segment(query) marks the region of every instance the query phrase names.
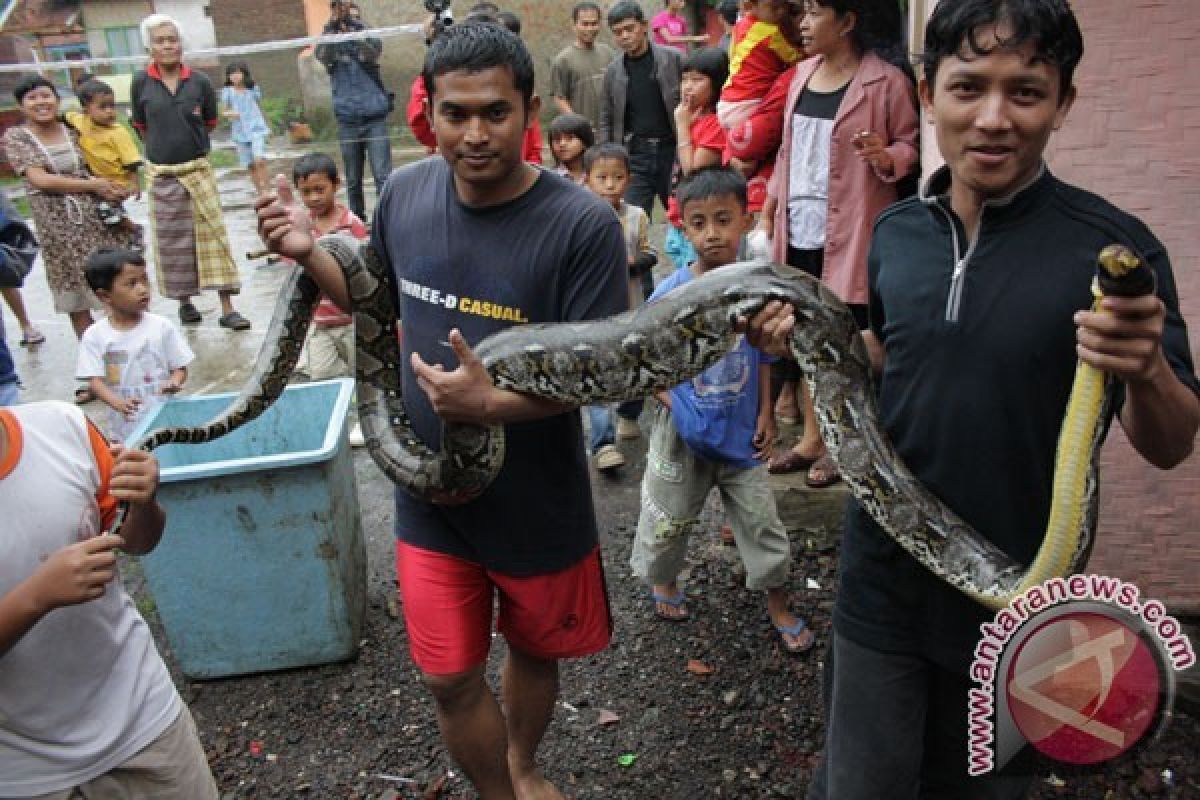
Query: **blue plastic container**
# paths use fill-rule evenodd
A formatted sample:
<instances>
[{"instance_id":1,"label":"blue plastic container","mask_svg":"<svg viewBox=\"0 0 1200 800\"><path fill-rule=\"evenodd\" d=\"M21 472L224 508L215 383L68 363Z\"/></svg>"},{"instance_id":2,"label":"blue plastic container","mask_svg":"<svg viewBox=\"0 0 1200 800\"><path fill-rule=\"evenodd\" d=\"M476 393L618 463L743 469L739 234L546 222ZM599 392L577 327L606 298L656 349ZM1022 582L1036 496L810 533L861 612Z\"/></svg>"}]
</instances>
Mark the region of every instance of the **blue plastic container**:
<instances>
[{"instance_id":1,"label":"blue plastic container","mask_svg":"<svg viewBox=\"0 0 1200 800\"><path fill-rule=\"evenodd\" d=\"M292 386L260 418L209 444L164 446L155 451L162 469L158 499L167 512L167 527L160 545L141 562L168 639L183 672L194 678L209 678L326 663L355 656L365 607L366 561L354 472L346 434L346 415L353 389L353 382L345 379ZM162 405L130 438L162 426L201 426L228 406L235 394L181 398Z\"/></svg>"}]
</instances>

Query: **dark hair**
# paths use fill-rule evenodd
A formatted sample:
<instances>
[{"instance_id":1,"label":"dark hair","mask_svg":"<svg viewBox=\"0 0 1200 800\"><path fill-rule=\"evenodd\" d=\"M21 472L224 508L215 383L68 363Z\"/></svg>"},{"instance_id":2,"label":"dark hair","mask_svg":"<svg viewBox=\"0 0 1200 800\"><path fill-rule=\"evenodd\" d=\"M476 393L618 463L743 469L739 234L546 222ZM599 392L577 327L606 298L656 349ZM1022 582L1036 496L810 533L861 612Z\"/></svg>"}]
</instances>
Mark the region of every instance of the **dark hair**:
<instances>
[{"instance_id":1,"label":"dark hair","mask_svg":"<svg viewBox=\"0 0 1200 800\"><path fill-rule=\"evenodd\" d=\"M76 93L81 105L85 107L92 103L92 101L101 96L115 96L113 88L108 84L100 80L94 78L77 86Z\"/></svg>"},{"instance_id":2,"label":"dark hair","mask_svg":"<svg viewBox=\"0 0 1200 800\"><path fill-rule=\"evenodd\" d=\"M22 103L24 96L35 89L44 87L50 89L59 98L59 93L56 87L50 80L39 74L33 73L23 76L13 89L13 95L18 105Z\"/></svg>"},{"instance_id":3,"label":"dark hair","mask_svg":"<svg viewBox=\"0 0 1200 800\"><path fill-rule=\"evenodd\" d=\"M621 161L628 171L630 164L628 152L624 146L610 142L593 146L586 150L583 156L582 167L585 175L589 173L597 161L608 159Z\"/></svg>"},{"instance_id":4,"label":"dark hair","mask_svg":"<svg viewBox=\"0 0 1200 800\"><path fill-rule=\"evenodd\" d=\"M1001 49L1018 49L1028 42L1033 44L1035 57L1056 66L1059 71L1060 84L1059 103L1063 101L1072 85L1074 72L1083 57L1084 41L1077 20L1066 0L961 0L951 3L940 3L926 26L924 51L921 56L924 75L932 90L940 62L947 57L968 53L982 57L991 52L980 43L979 34L986 29L1006 28L1010 33L996 44Z\"/></svg>"},{"instance_id":5,"label":"dark hair","mask_svg":"<svg viewBox=\"0 0 1200 800\"><path fill-rule=\"evenodd\" d=\"M582 115L574 113L565 113L559 115L552 121L547 130L548 140L552 143L556 136L571 135L579 138L586 148L592 147L595 143L595 134L590 120Z\"/></svg>"},{"instance_id":6,"label":"dark hair","mask_svg":"<svg viewBox=\"0 0 1200 800\"><path fill-rule=\"evenodd\" d=\"M644 23L646 21L644 12L640 5L632 0L620 0L609 9L607 17L607 22L609 27L613 27L625 20L632 19L640 23Z\"/></svg>"},{"instance_id":7,"label":"dark hair","mask_svg":"<svg viewBox=\"0 0 1200 800\"><path fill-rule=\"evenodd\" d=\"M849 13L855 14L856 23L849 35L856 48L863 53L871 52L903 70L907 64L907 71L911 78L912 72L904 45L904 20L896 0L813 0L820 6L831 9L840 16Z\"/></svg>"},{"instance_id":8,"label":"dark hair","mask_svg":"<svg viewBox=\"0 0 1200 800\"><path fill-rule=\"evenodd\" d=\"M710 106L715 108L721 91L729 75L729 61L727 53L721 48L703 48L687 56L681 68L681 73L694 72L704 75L712 82L712 95L710 99Z\"/></svg>"},{"instance_id":9,"label":"dark hair","mask_svg":"<svg viewBox=\"0 0 1200 800\"><path fill-rule=\"evenodd\" d=\"M226 66L225 73L226 78L224 86L232 86L230 75L236 71L242 73L243 77L242 86L247 89L253 89L256 85L247 63L243 61L235 61Z\"/></svg>"},{"instance_id":10,"label":"dark hair","mask_svg":"<svg viewBox=\"0 0 1200 800\"><path fill-rule=\"evenodd\" d=\"M443 36L437 37L427 51L422 72L422 77L430 99L435 95L434 80L436 76L461 70L471 73L495 67L507 67L512 74L514 87L520 92L528 109L534 90L534 66L528 50L519 37L504 28L494 24L479 22L465 22L450 27Z\"/></svg>"},{"instance_id":11,"label":"dark hair","mask_svg":"<svg viewBox=\"0 0 1200 800\"><path fill-rule=\"evenodd\" d=\"M732 25L737 22L739 11L739 4L738 0L720 0L716 7L717 12L727 24Z\"/></svg>"},{"instance_id":12,"label":"dark hair","mask_svg":"<svg viewBox=\"0 0 1200 800\"><path fill-rule=\"evenodd\" d=\"M127 263L145 267L146 263L142 255L131 250L123 248L104 247L96 250L86 260L84 271L86 282L93 291L105 290L110 291L116 278Z\"/></svg>"},{"instance_id":13,"label":"dark hair","mask_svg":"<svg viewBox=\"0 0 1200 800\"><path fill-rule=\"evenodd\" d=\"M519 36L521 32L521 22L519 17L513 12L504 9L496 14L501 24L511 32Z\"/></svg>"},{"instance_id":14,"label":"dark hair","mask_svg":"<svg viewBox=\"0 0 1200 800\"><path fill-rule=\"evenodd\" d=\"M572 21L577 23L580 13L586 11L594 11L598 16L602 16L602 10L599 4L590 0L582 0L574 5L572 9Z\"/></svg>"},{"instance_id":15,"label":"dark hair","mask_svg":"<svg viewBox=\"0 0 1200 800\"><path fill-rule=\"evenodd\" d=\"M301 180L317 173L324 174L335 184L339 182L338 166L331 156L325 153L314 152L306 154L296 161L293 166L293 182L298 185Z\"/></svg>"},{"instance_id":16,"label":"dark hair","mask_svg":"<svg viewBox=\"0 0 1200 800\"><path fill-rule=\"evenodd\" d=\"M689 203L720 196L734 196L744 211L748 207L747 184L741 173L729 167L713 166L696 170L685 176L675 190L675 195L681 214Z\"/></svg>"}]
</instances>

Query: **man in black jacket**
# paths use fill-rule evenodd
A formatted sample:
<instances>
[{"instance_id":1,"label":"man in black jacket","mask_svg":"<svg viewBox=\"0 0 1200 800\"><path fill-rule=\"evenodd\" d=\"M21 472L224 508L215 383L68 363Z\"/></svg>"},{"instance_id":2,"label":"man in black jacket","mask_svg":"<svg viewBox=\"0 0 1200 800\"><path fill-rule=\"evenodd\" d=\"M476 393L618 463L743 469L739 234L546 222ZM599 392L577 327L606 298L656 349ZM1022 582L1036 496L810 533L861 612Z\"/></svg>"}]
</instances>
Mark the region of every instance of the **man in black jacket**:
<instances>
[{"instance_id":1,"label":"man in black jacket","mask_svg":"<svg viewBox=\"0 0 1200 800\"><path fill-rule=\"evenodd\" d=\"M869 340L880 372L880 411L887 433L914 474L964 520L1020 564L1030 564L1041 544L1049 514L1056 445L1078 359L1113 376L1114 410L1131 444L1145 459L1163 470L1178 465L1190 454L1200 418L1197 381L1167 253L1144 224L1097 196L1057 180L1042 161L1049 138L1064 122L1075 97L1072 75L1083 54L1082 34L1066 0L961 0L939 4L926 29L921 97L947 166L932 175L921 195L894 205L877 220L869 256ZM884 532L856 502L846 519L828 673L826 753L810 788L809 798L1024 798L1032 777L1029 748L987 775L968 776L968 671L981 626L993 614L924 568ZM1112 242L1129 246L1156 275L1157 292L1139 297L1106 297L1100 311L1089 311L1097 253ZM793 322L785 312L751 327L750 339L776 351Z\"/></svg>"},{"instance_id":2,"label":"man in black jacket","mask_svg":"<svg viewBox=\"0 0 1200 800\"><path fill-rule=\"evenodd\" d=\"M392 169L391 154L387 117L392 109L392 95L385 90L381 79L378 61L382 51L382 43L376 38L317 45L315 55L330 74L334 113L337 120L350 211L366 220L363 180L364 159L369 158L377 196ZM331 0L331 17L322 30L325 35L367 30L366 24L351 15L348 0Z\"/></svg>"},{"instance_id":3,"label":"man in black jacket","mask_svg":"<svg viewBox=\"0 0 1200 800\"><path fill-rule=\"evenodd\" d=\"M655 46L648 39L648 25L641 7L632 0L621 0L609 10L607 20L614 37L624 56L613 61L605 71L598 141L624 144L630 155L630 183L624 199L631 204L641 206L651 218L655 196L659 197L664 207L668 202L676 146L673 113L680 99L681 56L676 50Z\"/></svg>"}]
</instances>

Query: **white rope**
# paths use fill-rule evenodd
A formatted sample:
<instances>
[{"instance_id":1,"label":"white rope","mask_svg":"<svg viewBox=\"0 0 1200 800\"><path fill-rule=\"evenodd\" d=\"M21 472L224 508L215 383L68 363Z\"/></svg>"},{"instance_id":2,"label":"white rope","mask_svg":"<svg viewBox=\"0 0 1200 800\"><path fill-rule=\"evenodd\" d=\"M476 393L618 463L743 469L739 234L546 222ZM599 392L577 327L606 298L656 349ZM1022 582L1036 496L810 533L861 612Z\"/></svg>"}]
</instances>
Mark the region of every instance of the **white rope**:
<instances>
[{"instance_id":1,"label":"white rope","mask_svg":"<svg viewBox=\"0 0 1200 800\"><path fill-rule=\"evenodd\" d=\"M370 38L382 38L411 33L424 35L424 27L419 24L405 24L339 34L326 34L248 44L191 50L184 53L184 59L204 59L219 56L242 55L305 47L312 45L360 40ZM0 73L21 72L83 68L104 65L141 65L149 60L149 55L140 55L10 64L0 64Z\"/></svg>"}]
</instances>

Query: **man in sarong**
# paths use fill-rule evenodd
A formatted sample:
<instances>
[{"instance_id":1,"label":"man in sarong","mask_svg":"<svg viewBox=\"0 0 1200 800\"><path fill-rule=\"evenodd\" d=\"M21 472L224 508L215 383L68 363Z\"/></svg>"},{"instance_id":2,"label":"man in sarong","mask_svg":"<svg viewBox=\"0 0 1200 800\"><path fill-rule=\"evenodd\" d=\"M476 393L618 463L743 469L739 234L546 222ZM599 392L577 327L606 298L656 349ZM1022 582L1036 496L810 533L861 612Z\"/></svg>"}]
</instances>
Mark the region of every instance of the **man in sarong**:
<instances>
[{"instance_id":1,"label":"man in sarong","mask_svg":"<svg viewBox=\"0 0 1200 800\"><path fill-rule=\"evenodd\" d=\"M182 63L182 39L178 23L167 15L154 14L141 21L141 35L152 60L145 70L137 72L132 83L132 122L143 138L150 185L148 191L153 253L161 294L179 302L179 318L184 325L198 325L203 318L190 299L203 290L217 290L222 308L219 326L234 330L250 329L250 322L233 308L232 297L241 287L221 211L215 176L207 157L211 147L209 132L218 122L217 96L208 77Z\"/></svg>"}]
</instances>

